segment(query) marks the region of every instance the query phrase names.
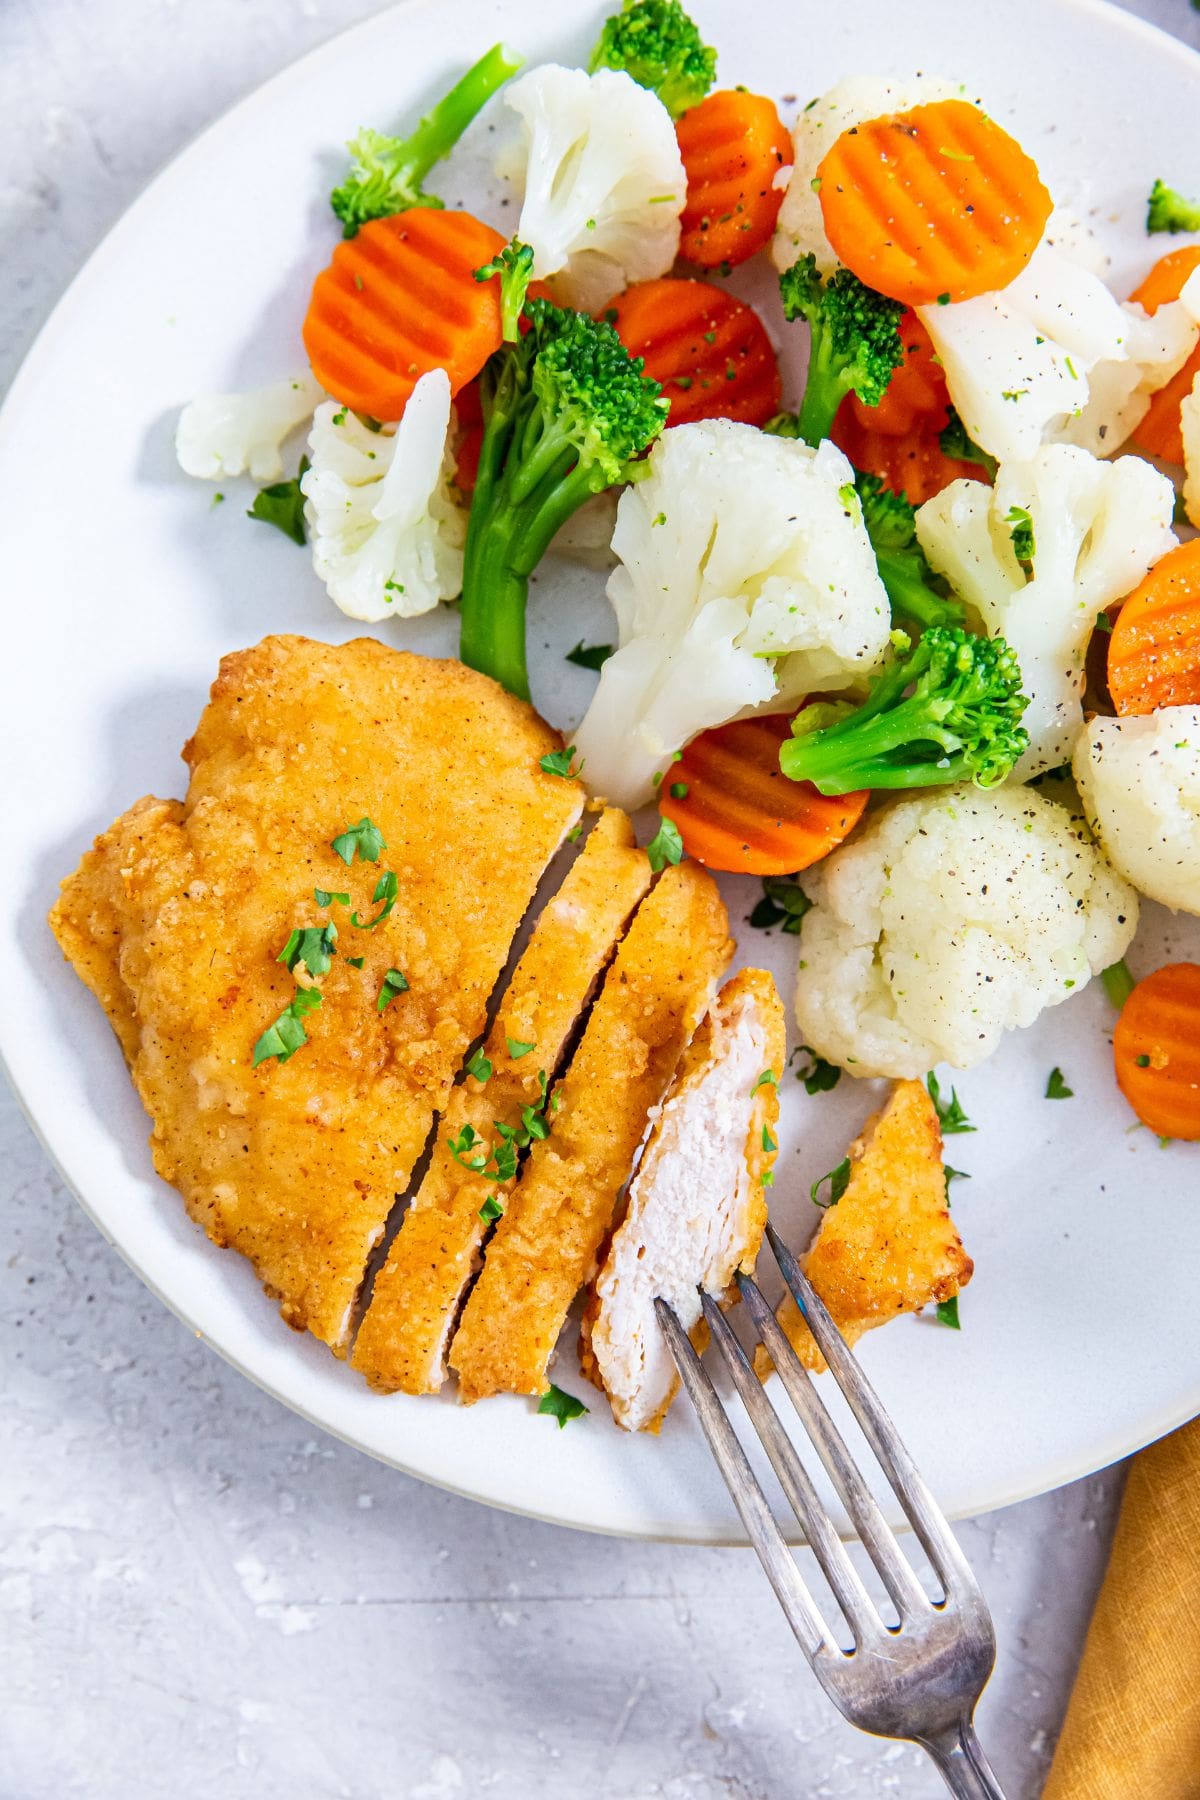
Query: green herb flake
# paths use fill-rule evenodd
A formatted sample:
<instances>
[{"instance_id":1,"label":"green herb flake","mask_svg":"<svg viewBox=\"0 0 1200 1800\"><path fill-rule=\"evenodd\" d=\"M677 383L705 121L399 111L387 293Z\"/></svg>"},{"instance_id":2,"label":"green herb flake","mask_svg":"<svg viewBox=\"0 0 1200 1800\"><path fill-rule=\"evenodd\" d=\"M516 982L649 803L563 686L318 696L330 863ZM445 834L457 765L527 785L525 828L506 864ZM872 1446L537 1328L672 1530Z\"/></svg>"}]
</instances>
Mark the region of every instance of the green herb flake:
<instances>
[{"instance_id":1,"label":"green herb flake","mask_svg":"<svg viewBox=\"0 0 1200 1800\"><path fill-rule=\"evenodd\" d=\"M333 923L320 926L309 926L293 929L283 949L276 959L292 972L300 961L313 978L323 977L330 968L337 940L337 928Z\"/></svg>"},{"instance_id":2,"label":"green herb flake","mask_svg":"<svg viewBox=\"0 0 1200 1800\"><path fill-rule=\"evenodd\" d=\"M346 905L350 904L350 897L349 893L326 890L319 887L314 887L313 892L315 902L319 907L326 908L335 903Z\"/></svg>"},{"instance_id":3,"label":"green herb flake","mask_svg":"<svg viewBox=\"0 0 1200 1800\"><path fill-rule=\"evenodd\" d=\"M536 1048L536 1041L527 1042L513 1038L506 1037L506 1045L509 1057L514 1061L521 1059Z\"/></svg>"},{"instance_id":4,"label":"green herb flake","mask_svg":"<svg viewBox=\"0 0 1200 1800\"><path fill-rule=\"evenodd\" d=\"M803 918L812 904L798 883L795 875L762 877L763 897L753 908L748 920L751 926L758 929L771 929L780 925L786 934L799 935Z\"/></svg>"},{"instance_id":5,"label":"green herb flake","mask_svg":"<svg viewBox=\"0 0 1200 1800\"><path fill-rule=\"evenodd\" d=\"M350 967L361 970L364 966L365 957L359 956L346 959Z\"/></svg>"},{"instance_id":6,"label":"green herb flake","mask_svg":"<svg viewBox=\"0 0 1200 1800\"><path fill-rule=\"evenodd\" d=\"M585 645L581 640L573 650L566 654L565 660L576 666L597 672L614 652L614 645Z\"/></svg>"},{"instance_id":7,"label":"green herb flake","mask_svg":"<svg viewBox=\"0 0 1200 1800\"><path fill-rule=\"evenodd\" d=\"M761 1141L763 1151L767 1153L772 1153L778 1150L778 1145L776 1141L773 1137L768 1126L764 1124L762 1128Z\"/></svg>"},{"instance_id":8,"label":"green herb flake","mask_svg":"<svg viewBox=\"0 0 1200 1800\"><path fill-rule=\"evenodd\" d=\"M351 914L351 922L359 930L373 930L389 915L395 904L398 896L398 879L394 872L388 871L381 874L372 896L373 904L382 902L379 912L371 919L365 920L357 910Z\"/></svg>"},{"instance_id":9,"label":"green herb flake","mask_svg":"<svg viewBox=\"0 0 1200 1800\"><path fill-rule=\"evenodd\" d=\"M823 1209L827 1209L838 1203L845 1193L849 1184L851 1169L850 1159L848 1155L833 1169L818 1179L810 1188L810 1198L815 1205ZM829 1193L827 1198L822 1198L820 1191L827 1181L829 1185Z\"/></svg>"},{"instance_id":10,"label":"green herb flake","mask_svg":"<svg viewBox=\"0 0 1200 1800\"><path fill-rule=\"evenodd\" d=\"M331 847L347 866L352 865L356 854L364 861L377 863L381 852L388 847L381 832L366 815L356 825L348 828L332 841Z\"/></svg>"},{"instance_id":11,"label":"green herb flake","mask_svg":"<svg viewBox=\"0 0 1200 1800\"><path fill-rule=\"evenodd\" d=\"M472 1172L479 1173L483 1171L488 1160L488 1152L478 1150L483 1141L473 1126L467 1122L459 1133L446 1139L446 1144L455 1160L463 1167Z\"/></svg>"},{"instance_id":12,"label":"green herb flake","mask_svg":"<svg viewBox=\"0 0 1200 1800\"><path fill-rule=\"evenodd\" d=\"M503 1208L499 1201L497 1194L491 1194L479 1209L479 1218L486 1223L492 1223L503 1216Z\"/></svg>"},{"instance_id":13,"label":"green herb flake","mask_svg":"<svg viewBox=\"0 0 1200 1800\"><path fill-rule=\"evenodd\" d=\"M670 819L663 818L655 836L645 848L652 869L656 874L669 864L676 865L681 862L684 853L682 839L678 829Z\"/></svg>"},{"instance_id":14,"label":"green herb flake","mask_svg":"<svg viewBox=\"0 0 1200 1800\"><path fill-rule=\"evenodd\" d=\"M930 1072L927 1077L927 1090L935 1108L943 1135L973 1133L977 1128L969 1121L955 1090L951 1088L949 1101L942 1101L939 1083L934 1073Z\"/></svg>"},{"instance_id":15,"label":"green herb flake","mask_svg":"<svg viewBox=\"0 0 1200 1800\"><path fill-rule=\"evenodd\" d=\"M1067 1085L1060 1068L1056 1066L1050 1071L1045 1092L1045 1098L1053 1100L1060 1100L1074 1097L1074 1090Z\"/></svg>"},{"instance_id":16,"label":"green herb flake","mask_svg":"<svg viewBox=\"0 0 1200 1800\"><path fill-rule=\"evenodd\" d=\"M576 753L575 746L572 745L562 750L548 753L539 759L539 766L545 774L568 779L572 777L572 761Z\"/></svg>"},{"instance_id":17,"label":"green herb flake","mask_svg":"<svg viewBox=\"0 0 1200 1800\"><path fill-rule=\"evenodd\" d=\"M574 843L578 841L582 834L582 825L578 824L567 832L565 841L569 843Z\"/></svg>"},{"instance_id":18,"label":"green herb flake","mask_svg":"<svg viewBox=\"0 0 1200 1800\"><path fill-rule=\"evenodd\" d=\"M689 792L689 785L685 782L675 782L669 786L669 794L671 798L678 800L686 798Z\"/></svg>"},{"instance_id":19,"label":"green herb flake","mask_svg":"<svg viewBox=\"0 0 1200 1800\"><path fill-rule=\"evenodd\" d=\"M793 1055L806 1056L811 1059L806 1067L797 1068L797 1078L802 1081L808 1094L814 1096L819 1093L831 1091L837 1086L842 1074L841 1068L820 1057L810 1046L801 1045Z\"/></svg>"},{"instance_id":20,"label":"green herb flake","mask_svg":"<svg viewBox=\"0 0 1200 1800\"><path fill-rule=\"evenodd\" d=\"M777 1088L779 1084L779 1076L769 1067L760 1073L750 1091L752 1097L763 1085L769 1085Z\"/></svg>"},{"instance_id":21,"label":"green herb flake","mask_svg":"<svg viewBox=\"0 0 1200 1800\"><path fill-rule=\"evenodd\" d=\"M1132 993L1136 984L1133 976L1126 963L1123 959L1101 971L1101 979L1110 1003L1119 1011Z\"/></svg>"},{"instance_id":22,"label":"green herb flake","mask_svg":"<svg viewBox=\"0 0 1200 1800\"><path fill-rule=\"evenodd\" d=\"M284 1064L308 1040L303 1023L304 1017L321 1006L323 997L316 988L301 988L257 1041L252 1056L252 1066L256 1067L264 1061L273 1058Z\"/></svg>"},{"instance_id":23,"label":"green herb flake","mask_svg":"<svg viewBox=\"0 0 1200 1800\"><path fill-rule=\"evenodd\" d=\"M551 1384L546 1393L541 1396L536 1413L555 1418L561 1430L571 1420L587 1414L590 1410L581 1400L559 1388L555 1384Z\"/></svg>"},{"instance_id":24,"label":"green herb flake","mask_svg":"<svg viewBox=\"0 0 1200 1800\"><path fill-rule=\"evenodd\" d=\"M1036 554L1036 540L1032 517L1028 510L1014 504L1005 517L1010 527L1010 538L1015 556L1028 576L1031 572L1032 562Z\"/></svg>"},{"instance_id":25,"label":"green herb flake","mask_svg":"<svg viewBox=\"0 0 1200 1800\"><path fill-rule=\"evenodd\" d=\"M410 984L403 972L394 968L388 968L376 1000L376 1009L378 1013L383 1013L396 996L408 990Z\"/></svg>"},{"instance_id":26,"label":"green herb flake","mask_svg":"<svg viewBox=\"0 0 1200 1800\"><path fill-rule=\"evenodd\" d=\"M939 1323L954 1330L961 1330L961 1325L958 1307L958 1296L956 1295L947 1300L938 1303L936 1309L936 1316Z\"/></svg>"},{"instance_id":27,"label":"green herb flake","mask_svg":"<svg viewBox=\"0 0 1200 1800\"><path fill-rule=\"evenodd\" d=\"M950 1203L950 1191L951 1183L957 1179L970 1179L969 1173L954 1168L948 1165L944 1165L944 1177L945 1197L948 1208Z\"/></svg>"},{"instance_id":28,"label":"green herb flake","mask_svg":"<svg viewBox=\"0 0 1200 1800\"><path fill-rule=\"evenodd\" d=\"M1146 1068L1150 1066L1150 1058L1148 1054L1141 1054L1136 1059L1136 1065L1140 1068Z\"/></svg>"},{"instance_id":29,"label":"green herb flake","mask_svg":"<svg viewBox=\"0 0 1200 1800\"><path fill-rule=\"evenodd\" d=\"M1113 628L1113 623L1107 612L1100 611L1096 613L1095 630L1104 635L1111 635Z\"/></svg>"},{"instance_id":30,"label":"green herb flake","mask_svg":"<svg viewBox=\"0 0 1200 1800\"><path fill-rule=\"evenodd\" d=\"M468 1073L481 1083L486 1083L490 1078L493 1072L493 1065L480 1047L465 1065Z\"/></svg>"},{"instance_id":31,"label":"green herb flake","mask_svg":"<svg viewBox=\"0 0 1200 1800\"><path fill-rule=\"evenodd\" d=\"M307 541L304 511L305 500L300 484L310 465L306 456L301 458L297 477L271 484L260 489L247 513L249 518L275 526L297 545L303 546Z\"/></svg>"}]
</instances>

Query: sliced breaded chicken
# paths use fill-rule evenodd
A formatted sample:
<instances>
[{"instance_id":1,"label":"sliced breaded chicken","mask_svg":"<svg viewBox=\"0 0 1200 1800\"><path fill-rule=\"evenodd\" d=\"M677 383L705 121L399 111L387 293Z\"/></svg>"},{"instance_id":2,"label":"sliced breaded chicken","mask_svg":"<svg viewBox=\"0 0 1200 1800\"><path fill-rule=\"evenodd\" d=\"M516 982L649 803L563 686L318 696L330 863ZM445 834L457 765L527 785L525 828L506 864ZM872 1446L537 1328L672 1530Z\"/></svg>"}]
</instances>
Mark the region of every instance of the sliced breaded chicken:
<instances>
[{"instance_id":1,"label":"sliced breaded chicken","mask_svg":"<svg viewBox=\"0 0 1200 1800\"><path fill-rule=\"evenodd\" d=\"M849 1152L850 1176L842 1197L826 1210L802 1266L848 1343L853 1345L865 1332L901 1315L950 1298L968 1284L974 1268L948 1210L940 1124L924 1084L906 1079L896 1083L884 1107L870 1118ZM813 1371L827 1366L790 1294L783 1301L776 1316L802 1361ZM760 1374L771 1365L759 1348Z\"/></svg>"},{"instance_id":2,"label":"sliced breaded chicken","mask_svg":"<svg viewBox=\"0 0 1200 1800\"><path fill-rule=\"evenodd\" d=\"M687 1050L649 1139L630 1190L625 1218L614 1234L585 1312L583 1367L607 1391L616 1423L629 1430L658 1430L679 1385L675 1367L654 1315L654 1298L665 1298L696 1342L706 1335L700 1304L701 1289L727 1305L736 1297L735 1274L753 1269L767 1216L763 1174L774 1162L779 1089L786 1053L784 1011L771 975L759 970L742 970L724 985Z\"/></svg>"},{"instance_id":3,"label":"sliced breaded chicken","mask_svg":"<svg viewBox=\"0 0 1200 1800\"><path fill-rule=\"evenodd\" d=\"M712 879L694 863L666 870L639 909L607 975L570 1065L551 1095L549 1137L535 1143L485 1254L484 1264L450 1347L449 1363L459 1376L460 1397L469 1403L499 1391L540 1393L548 1386L546 1371L575 1294L591 1276L653 1109L659 1104L732 951L725 909Z\"/></svg>"},{"instance_id":4,"label":"sliced breaded chicken","mask_svg":"<svg viewBox=\"0 0 1200 1800\"><path fill-rule=\"evenodd\" d=\"M445 1380L445 1347L488 1228L480 1209L493 1194L502 1206L513 1183L465 1168L449 1147L469 1126L483 1145L459 1154L477 1162L495 1137L495 1121L518 1128L524 1106L541 1104L539 1071L553 1075L575 1024L597 984L630 917L650 885L651 868L625 814L610 808L599 818L561 887L542 911L528 945L517 964L483 1049L492 1071L483 1082L470 1074L451 1096L427 1170L374 1285L372 1297L355 1342L352 1362L376 1388L417 1393L436 1391Z\"/></svg>"},{"instance_id":5,"label":"sliced breaded chicken","mask_svg":"<svg viewBox=\"0 0 1200 1800\"><path fill-rule=\"evenodd\" d=\"M582 790L538 766L559 741L530 708L460 663L427 661L365 638L339 647L282 636L226 658L186 756L193 772L185 803L142 802L99 839L64 888L50 920L63 949L113 1018L152 1124L154 1162L213 1240L246 1253L288 1321L341 1349L366 1261L398 1193L402 1192L469 1045L482 1029L488 998L543 869L582 809ZM316 982L322 1003L302 1019L307 1040L290 1057L251 1064L257 1042L303 986ZM331 966L320 978L278 961L292 930L333 921L338 934ZM331 841L366 816L387 842L376 863L340 859ZM409 985L379 1009L388 969L401 970ZM395 876L395 894L372 898L383 875Z\"/></svg>"}]
</instances>

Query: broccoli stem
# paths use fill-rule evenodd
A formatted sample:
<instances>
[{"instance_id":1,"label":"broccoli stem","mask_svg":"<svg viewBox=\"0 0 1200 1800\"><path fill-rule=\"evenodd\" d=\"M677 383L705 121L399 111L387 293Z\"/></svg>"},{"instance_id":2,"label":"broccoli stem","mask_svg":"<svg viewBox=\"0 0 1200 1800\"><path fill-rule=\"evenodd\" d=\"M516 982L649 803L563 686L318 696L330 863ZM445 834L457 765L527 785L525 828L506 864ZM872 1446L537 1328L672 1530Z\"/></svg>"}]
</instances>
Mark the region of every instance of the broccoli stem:
<instances>
[{"instance_id":1,"label":"broccoli stem","mask_svg":"<svg viewBox=\"0 0 1200 1800\"><path fill-rule=\"evenodd\" d=\"M947 784L962 779L962 761L955 753L961 744L956 735L942 731L938 713L948 710L926 696L916 695L868 719L862 710L811 735L798 737L782 745L780 760L783 771L789 778L811 782L822 794L837 795L865 788L880 789ZM936 746L941 755L927 759L914 757L910 763L896 764L887 760L892 752L921 740Z\"/></svg>"},{"instance_id":2,"label":"broccoli stem","mask_svg":"<svg viewBox=\"0 0 1200 1800\"><path fill-rule=\"evenodd\" d=\"M876 547L876 559L881 580L891 602L894 615L925 628L936 626L962 625L966 611L960 603L938 596L922 577L920 561L911 550L892 550Z\"/></svg>"},{"instance_id":3,"label":"broccoli stem","mask_svg":"<svg viewBox=\"0 0 1200 1800\"><path fill-rule=\"evenodd\" d=\"M520 573L511 565L509 535L498 529L474 532L468 528L461 614L460 659L469 667L487 673L520 699L530 699L525 639L525 620L529 575Z\"/></svg>"},{"instance_id":4,"label":"broccoli stem","mask_svg":"<svg viewBox=\"0 0 1200 1800\"><path fill-rule=\"evenodd\" d=\"M477 61L418 124L406 140L413 182L419 187L434 165L448 155L492 94L520 69L523 59L516 57L502 44L496 44Z\"/></svg>"},{"instance_id":5,"label":"broccoli stem","mask_svg":"<svg viewBox=\"0 0 1200 1800\"><path fill-rule=\"evenodd\" d=\"M810 354L804 394L797 418L798 437L814 448L829 437L839 406L853 384L844 360L836 353L830 333L817 320L810 324Z\"/></svg>"}]
</instances>

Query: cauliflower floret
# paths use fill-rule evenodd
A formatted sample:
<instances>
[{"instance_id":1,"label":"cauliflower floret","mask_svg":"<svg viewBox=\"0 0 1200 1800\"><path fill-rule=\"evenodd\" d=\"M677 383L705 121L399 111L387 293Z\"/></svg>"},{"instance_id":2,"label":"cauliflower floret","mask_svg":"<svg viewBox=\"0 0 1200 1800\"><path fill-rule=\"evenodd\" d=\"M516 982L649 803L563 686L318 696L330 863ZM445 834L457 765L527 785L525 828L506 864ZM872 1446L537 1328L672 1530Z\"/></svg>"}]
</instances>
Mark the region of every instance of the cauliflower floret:
<instances>
[{"instance_id":1,"label":"cauliflower floret","mask_svg":"<svg viewBox=\"0 0 1200 1800\"><path fill-rule=\"evenodd\" d=\"M660 99L621 71L602 69L593 74L549 64L534 69L505 89L505 101L524 122L524 152L515 176L525 193L516 236L534 249L533 276L548 279L557 299L580 310L594 311L630 282L663 275L674 262L680 242L680 218L687 186L672 119Z\"/></svg>"},{"instance_id":2,"label":"cauliflower floret","mask_svg":"<svg viewBox=\"0 0 1200 1800\"><path fill-rule=\"evenodd\" d=\"M961 787L898 802L877 814L860 833L802 878L813 904L802 924L796 1010L802 1039L818 1054L861 1076L918 1077L939 1062L969 1068L994 1052L1004 1031L1029 1024L1123 955L1137 927L1138 896L1108 865L1079 816L1029 790Z\"/></svg>"},{"instance_id":3,"label":"cauliflower floret","mask_svg":"<svg viewBox=\"0 0 1200 1800\"><path fill-rule=\"evenodd\" d=\"M843 453L826 441L816 450L729 420L712 420L667 429L650 453L648 476L621 495L612 546L620 561L606 588L617 615L620 647L604 665L593 702L575 737L592 790L628 808L651 797L653 773L699 731L774 700L786 705L810 692L841 688L877 667L889 639L890 611Z\"/></svg>"},{"instance_id":4,"label":"cauliflower floret","mask_svg":"<svg viewBox=\"0 0 1200 1800\"><path fill-rule=\"evenodd\" d=\"M1184 450L1185 468L1183 499L1187 518L1192 525L1200 527L1200 375L1198 375L1189 394L1183 401L1181 407L1181 426Z\"/></svg>"},{"instance_id":5,"label":"cauliflower floret","mask_svg":"<svg viewBox=\"0 0 1200 1800\"><path fill-rule=\"evenodd\" d=\"M928 561L980 615L990 635L1002 635L1018 656L1029 705L1023 719L1031 744L1009 779L1021 781L1067 760L1081 724L1085 650L1098 612L1127 594L1176 542L1172 528L1174 492L1170 481L1141 459L1129 456L1108 464L1077 447L1048 444L1027 461L1001 465L994 489L966 480L956 481L916 511L917 536ZM1033 532L1028 576L1014 549L1013 534Z\"/></svg>"},{"instance_id":6,"label":"cauliflower floret","mask_svg":"<svg viewBox=\"0 0 1200 1800\"><path fill-rule=\"evenodd\" d=\"M826 236L818 191L813 187L819 165L840 134L861 122L944 99L965 97L962 85L935 77L919 75L907 78L853 76L842 80L802 111L793 128L794 165L780 211L772 249L773 261L781 271L788 268L802 255L812 253L822 276L830 274L838 265L838 259Z\"/></svg>"},{"instance_id":7,"label":"cauliflower floret","mask_svg":"<svg viewBox=\"0 0 1200 1800\"><path fill-rule=\"evenodd\" d=\"M1154 395L1178 373L1200 342L1200 269L1191 278L1177 300L1169 300L1152 315L1127 300L1121 304L1129 326L1123 361L1097 363L1088 378L1088 399L1085 407L1054 430L1055 443L1079 444L1095 456L1110 456L1128 442L1147 414Z\"/></svg>"},{"instance_id":8,"label":"cauliflower floret","mask_svg":"<svg viewBox=\"0 0 1200 1800\"><path fill-rule=\"evenodd\" d=\"M1200 915L1200 705L1164 708L1144 716L1094 719L1078 740L1072 765L1089 824L1115 868L1145 895L1174 909Z\"/></svg>"},{"instance_id":9,"label":"cauliflower floret","mask_svg":"<svg viewBox=\"0 0 1200 1800\"><path fill-rule=\"evenodd\" d=\"M308 370L301 374L248 393L202 396L185 405L178 422L175 441L178 463L188 475L213 480L248 473L258 481L275 481L284 473L280 447L286 438L312 417L315 408L325 395Z\"/></svg>"},{"instance_id":10,"label":"cauliflower floret","mask_svg":"<svg viewBox=\"0 0 1200 1800\"><path fill-rule=\"evenodd\" d=\"M301 482L311 534L314 568L338 607L351 618L370 621L416 616L459 594L462 584L465 523L449 492L453 461L447 448L451 385L444 369L426 373L416 384L395 433L373 432L344 407L328 401L317 409L309 442L311 465Z\"/></svg>"}]
</instances>

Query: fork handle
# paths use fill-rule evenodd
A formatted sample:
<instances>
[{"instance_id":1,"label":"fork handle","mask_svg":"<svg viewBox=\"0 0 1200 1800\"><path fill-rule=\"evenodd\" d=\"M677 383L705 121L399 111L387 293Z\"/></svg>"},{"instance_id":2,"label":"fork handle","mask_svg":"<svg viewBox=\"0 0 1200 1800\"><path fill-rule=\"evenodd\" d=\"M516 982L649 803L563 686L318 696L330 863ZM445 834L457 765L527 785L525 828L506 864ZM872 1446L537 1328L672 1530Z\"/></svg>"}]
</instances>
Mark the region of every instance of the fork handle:
<instances>
[{"instance_id":1,"label":"fork handle","mask_svg":"<svg viewBox=\"0 0 1200 1800\"><path fill-rule=\"evenodd\" d=\"M1005 1796L985 1756L970 1719L965 1718L959 1724L938 1737L918 1740L937 1766L949 1791L958 1800L1005 1800Z\"/></svg>"}]
</instances>

